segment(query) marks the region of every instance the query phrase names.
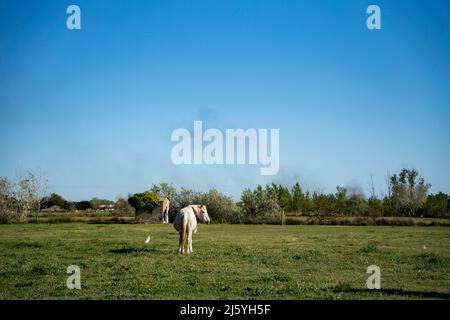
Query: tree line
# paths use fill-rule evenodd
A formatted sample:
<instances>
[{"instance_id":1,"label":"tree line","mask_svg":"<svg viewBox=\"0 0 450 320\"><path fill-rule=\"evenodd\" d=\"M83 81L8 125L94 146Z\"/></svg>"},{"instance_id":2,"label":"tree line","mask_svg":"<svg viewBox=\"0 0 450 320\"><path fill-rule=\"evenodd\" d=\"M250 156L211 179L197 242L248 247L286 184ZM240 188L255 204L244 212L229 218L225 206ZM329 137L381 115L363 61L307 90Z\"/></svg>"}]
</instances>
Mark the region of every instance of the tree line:
<instances>
[{"instance_id":1,"label":"tree line","mask_svg":"<svg viewBox=\"0 0 450 320\"><path fill-rule=\"evenodd\" d=\"M337 186L335 193L327 193L304 190L298 182L289 187L274 183L243 190L239 202L213 188L205 192L200 192L185 188L178 189L168 183L153 184L147 191L128 195L128 199L118 198L115 202L105 199L94 198L90 200L72 202L55 193L47 195L47 180L42 176L29 172L15 184L6 178L0 177L0 222L7 222L15 219L20 220L31 214L38 214L41 210L55 206L67 211L84 210L99 210L106 207L131 215L137 210L144 209L151 210L158 205L162 196L168 197L171 204L170 214L172 218L180 208L196 203L206 205L212 221L223 223L275 223L288 214L309 216L398 217L419 217L450 218L450 196L444 193L429 194L430 184L425 181L415 169L403 169L398 173L388 177L386 194L378 197L372 189L370 196L348 191L345 187Z\"/></svg>"}]
</instances>

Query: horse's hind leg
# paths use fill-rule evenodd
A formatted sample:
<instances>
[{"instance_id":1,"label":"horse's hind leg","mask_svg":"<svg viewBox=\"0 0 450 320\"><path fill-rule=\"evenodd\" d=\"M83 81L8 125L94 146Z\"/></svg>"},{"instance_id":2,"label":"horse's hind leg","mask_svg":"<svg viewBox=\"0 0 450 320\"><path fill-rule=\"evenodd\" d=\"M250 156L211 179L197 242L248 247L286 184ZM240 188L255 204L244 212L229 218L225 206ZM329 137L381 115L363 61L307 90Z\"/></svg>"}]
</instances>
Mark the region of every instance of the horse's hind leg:
<instances>
[{"instance_id":1,"label":"horse's hind leg","mask_svg":"<svg viewBox=\"0 0 450 320\"><path fill-rule=\"evenodd\" d=\"M169 223L169 208L166 208L165 215L165 219L166 223Z\"/></svg>"},{"instance_id":2,"label":"horse's hind leg","mask_svg":"<svg viewBox=\"0 0 450 320\"><path fill-rule=\"evenodd\" d=\"M188 249L189 251L187 252L191 253L193 252L192 247L192 232L191 232L188 238L188 243L189 249Z\"/></svg>"},{"instance_id":3,"label":"horse's hind leg","mask_svg":"<svg viewBox=\"0 0 450 320\"><path fill-rule=\"evenodd\" d=\"M190 227L187 231L187 251L188 253L192 253L193 252L192 247L192 237L193 233L191 228Z\"/></svg>"},{"instance_id":4,"label":"horse's hind leg","mask_svg":"<svg viewBox=\"0 0 450 320\"><path fill-rule=\"evenodd\" d=\"M178 251L179 253L183 253L183 238L182 233L180 233L179 240L179 247Z\"/></svg>"}]
</instances>

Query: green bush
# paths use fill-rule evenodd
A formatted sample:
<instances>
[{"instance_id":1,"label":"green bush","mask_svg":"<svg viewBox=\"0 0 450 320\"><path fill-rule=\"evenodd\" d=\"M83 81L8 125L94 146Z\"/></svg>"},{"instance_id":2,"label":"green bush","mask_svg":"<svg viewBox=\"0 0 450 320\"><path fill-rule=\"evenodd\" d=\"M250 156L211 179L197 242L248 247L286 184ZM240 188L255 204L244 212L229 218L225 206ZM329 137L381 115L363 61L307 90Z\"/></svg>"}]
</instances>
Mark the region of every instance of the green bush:
<instances>
[{"instance_id":1,"label":"green bush","mask_svg":"<svg viewBox=\"0 0 450 320\"><path fill-rule=\"evenodd\" d=\"M242 221L242 217L239 208L232 198L224 195L216 189L212 188L208 192L200 194L200 203L206 205L208 212L212 222L216 222L223 223L227 222L232 223L238 223Z\"/></svg>"},{"instance_id":2,"label":"green bush","mask_svg":"<svg viewBox=\"0 0 450 320\"><path fill-rule=\"evenodd\" d=\"M92 202L84 200L86 201L80 201L75 203L75 208L78 210L85 210L92 209L91 203Z\"/></svg>"},{"instance_id":3,"label":"green bush","mask_svg":"<svg viewBox=\"0 0 450 320\"><path fill-rule=\"evenodd\" d=\"M173 200L170 207L174 208L173 215L178 210L192 204L202 204L206 206L212 222L225 223L239 223L243 222L240 208L232 198L225 195L220 192L215 188L211 189L207 192L201 192L190 190L192 189L181 188L180 192L173 195Z\"/></svg>"},{"instance_id":4,"label":"green bush","mask_svg":"<svg viewBox=\"0 0 450 320\"><path fill-rule=\"evenodd\" d=\"M137 210L144 209L152 210L153 208L159 204L161 199L159 195L152 192L144 192L140 193L137 193L133 195L128 198L128 202L131 206Z\"/></svg>"},{"instance_id":5,"label":"green bush","mask_svg":"<svg viewBox=\"0 0 450 320\"><path fill-rule=\"evenodd\" d=\"M240 207L242 211L244 218L243 222L250 223L274 223L279 222L280 212L281 214L281 209L278 203L277 195L273 193L268 190L264 190L260 185L254 192L249 189L244 190L241 197Z\"/></svg>"},{"instance_id":6,"label":"green bush","mask_svg":"<svg viewBox=\"0 0 450 320\"><path fill-rule=\"evenodd\" d=\"M423 208L422 212L424 216L437 217L450 217L450 196L441 192L440 193L431 195L428 196Z\"/></svg>"}]
</instances>

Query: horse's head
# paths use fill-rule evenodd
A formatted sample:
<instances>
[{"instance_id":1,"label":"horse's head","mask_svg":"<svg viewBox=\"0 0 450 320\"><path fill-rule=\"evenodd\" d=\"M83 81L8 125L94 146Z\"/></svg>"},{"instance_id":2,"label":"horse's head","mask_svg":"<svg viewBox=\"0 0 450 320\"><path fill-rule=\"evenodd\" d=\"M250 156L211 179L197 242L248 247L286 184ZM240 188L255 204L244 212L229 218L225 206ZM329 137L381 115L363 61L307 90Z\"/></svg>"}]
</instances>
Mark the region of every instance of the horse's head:
<instances>
[{"instance_id":1,"label":"horse's head","mask_svg":"<svg viewBox=\"0 0 450 320\"><path fill-rule=\"evenodd\" d=\"M208 214L207 209L205 205L199 205L198 208L199 209L197 214L196 216L203 222L208 224L210 223L210 219Z\"/></svg>"}]
</instances>

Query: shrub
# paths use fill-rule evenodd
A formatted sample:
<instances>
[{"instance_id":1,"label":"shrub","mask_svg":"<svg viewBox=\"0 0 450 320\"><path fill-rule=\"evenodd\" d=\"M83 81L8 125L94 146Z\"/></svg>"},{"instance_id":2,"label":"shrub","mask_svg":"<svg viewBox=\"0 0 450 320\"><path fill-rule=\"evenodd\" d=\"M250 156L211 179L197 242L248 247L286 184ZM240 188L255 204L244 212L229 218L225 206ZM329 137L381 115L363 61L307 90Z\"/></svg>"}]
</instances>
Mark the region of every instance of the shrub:
<instances>
[{"instance_id":1,"label":"shrub","mask_svg":"<svg viewBox=\"0 0 450 320\"><path fill-rule=\"evenodd\" d=\"M201 204L202 199L202 195L200 192L194 191L190 189L185 188L181 188L180 192L175 196L175 198L173 202L173 206L178 210L192 204Z\"/></svg>"},{"instance_id":2,"label":"shrub","mask_svg":"<svg viewBox=\"0 0 450 320\"><path fill-rule=\"evenodd\" d=\"M128 198L128 202L131 206L137 210L144 209L152 210L154 207L160 203L160 196L152 192L144 192L142 193L137 193L133 195Z\"/></svg>"},{"instance_id":3,"label":"shrub","mask_svg":"<svg viewBox=\"0 0 450 320\"><path fill-rule=\"evenodd\" d=\"M440 193L428 196L424 206L423 211L425 216L436 217L446 217L450 216L450 206L449 208L450 200L450 196L441 192Z\"/></svg>"},{"instance_id":4,"label":"shrub","mask_svg":"<svg viewBox=\"0 0 450 320\"><path fill-rule=\"evenodd\" d=\"M171 207L176 209L176 211L189 205L194 204L201 204L206 205L208 212L212 222L227 223L239 223L243 221L240 209L233 199L223 194L214 188L204 193L185 188L181 188L181 191L173 196L173 200L171 203Z\"/></svg>"},{"instance_id":5,"label":"shrub","mask_svg":"<svg viewBox=\"0 0 450 320\"><path fill-rule=\"evenodd\" d=\"M217 190L213 188L207 192L200 195L200 203L206 205L210 217L213 222L217 221L221 223L227 222L234 223L238 223L242 221L242 216L241 216L239 208L232 198L224 195Z\"/></svg>"},{"instance_id":6,"label":"shrub","mask_svg":"<svg viewBox=\"0 0 450 320\"><path fill-rule=\"evenodd\" d=\"M260 185L255 191L247 189L242 193L240 205L242 212L244 216L244 222L257 223L275 223L277 220L279 223L279 217L281 209L278 203L276 195L263 189Z\"/></svg>"},{"instance_id":7,"label":"shrub","mask_svg":"<svg viewBox=\"0 0 450 320\"><path fill-rule=\"evenodd\" d=\"M414 169L409 169L403 168L398 175L396 174L390 177L390 186L392 190L392 198L397 209L397 214L404 215L415 216L422 207L427 198L427 193L431 185L426 183L424 179L420 177L418 172Z\"/></svg>"},{"instance_id":8,"label":"shrub","mask_svg":"<svg viewBox=\"0 0 450 320\"><path fill-rule=\"evenodd\" d=\"M80 201L75 203L75 208L78 210L85 210L92 209L91 202L89 201Z\"/></svg>"},{"instance_id":9,"label":"shrub","mask_svg":"<svg viewBox=\"0 0 450 320\"><path fill-rule=\"evenodd\" d=\"M65 207L65 206L67 202L63 197L55 193L53 193L48 197L44 197L41 201L41 209L48 208L49 208L53 206L58 206L62 208Z\"/></svg>"},{"instance_id":10,"label":"shrub","mask_svg":"<svg viewBox=\"0 0 450 320\"><path fill-rule=\"evenodd\" d=\"M6 178L0 177L0 223L3 224L12 222L17 218L18 208L18 203L15 197L14 184Z\"/></svg>"}]
</instances>

